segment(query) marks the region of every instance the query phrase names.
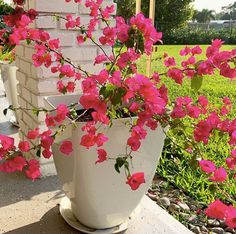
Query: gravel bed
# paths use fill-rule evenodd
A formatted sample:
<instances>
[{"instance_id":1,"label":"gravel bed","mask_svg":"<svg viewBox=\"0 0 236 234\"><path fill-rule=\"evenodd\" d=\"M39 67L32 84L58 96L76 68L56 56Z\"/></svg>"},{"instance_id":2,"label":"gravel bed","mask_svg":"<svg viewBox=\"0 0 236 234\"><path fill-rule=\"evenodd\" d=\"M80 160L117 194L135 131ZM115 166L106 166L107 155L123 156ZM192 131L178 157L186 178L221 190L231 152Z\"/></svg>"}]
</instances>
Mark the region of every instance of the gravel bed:
<instances>
[{"instance_id":1,"label":"gravel bed","mask_svg":"<svg viewBox=\"0 0 236 234\"><path fill-rule=\"evenodd\" d=\"M197 201L185 193L180 189L177 188L170 183L164 179L158 176L156 176L153 181L153 183L147 194L148 196L160 206L167 211L194 233L199 234L236 234L236 229L231 229L226 226L224 222L220 220L207 218L204 213L204 209L206 208L205 204L201 203L202 202Z\"/></svg>"}]
</instances>

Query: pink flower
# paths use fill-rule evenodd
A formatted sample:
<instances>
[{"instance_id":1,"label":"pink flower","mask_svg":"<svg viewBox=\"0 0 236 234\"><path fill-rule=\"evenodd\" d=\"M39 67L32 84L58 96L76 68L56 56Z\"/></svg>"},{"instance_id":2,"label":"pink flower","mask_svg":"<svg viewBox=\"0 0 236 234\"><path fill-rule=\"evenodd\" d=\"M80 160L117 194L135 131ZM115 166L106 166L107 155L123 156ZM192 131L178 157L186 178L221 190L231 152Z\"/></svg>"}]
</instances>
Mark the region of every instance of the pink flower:
<instances>
[{"instance_id":1,"label":"pink flower","mask_svg":"<svg viewBox=\"0 0 236 234\"><path fill-rule=\"evenodd\" d=\"M28 141L21 141L18 146L19 150L22 152L28 152L30 149L30 145Z\"/></svg>"},{"instance_id":2,"label":"pink flower","mask_svg":"<svg viewBox=\"0 0 236 234\"><path fill-rule=\"evenodd\" d=\"M228 207L223 203L219 200L217 200L215 201L209 205L205 212L205 214L209 217L219 219L224 219L225 215L226 212Z\"/></svg>"},{"instance_id":3,"label":"pink flower","mask_svg":"<svg viewBox=\"0 0 236 234\"><path fill-rule=\"evenodd\" d=\"M98 147L101 147L104 143L108 141L108 137L103 134L104 133L100 133L96 136L95 140L95 144L96 143Z\"/></svg>"},{"instance_id":4,"label":"pink flower","mask_svg":"<svg viewBox=\"0 0 236 234\"><path fill-rule=\"evenodd\" d=\"M137 190L141 184L145 183L144 173L142 172L137 172L139 173L134 173L134 174L127 178L127 180L126 184L128 184L131 188L133 190Z\"/></svg>"},{"instance_id":5,"label":"pink flower","mask_svg":"<svg viewBox=\"0 0 236 234\"><path fill-rule=\"evenodd\" d=\"M98 55L95 59L94 66L96 64L100 64L106 61L107 61L107 57L103 54L102 55Z\"/></svg>"},{"instance_id":6,"label":"pink flower","mask_svg":"<svg viewBox=\"0 0 236 234\"><path fill-rule=\"evenodd\" d=\"M52 156L52 152L48 149L46 149L42 151L42 153L43 157L48 159L49 158Z\"/></svg>"},{"instance_id":7,"label":"pink flower","mask_svg":"<svg viewBox=\"0 0 236 234\"><path fill-rule=\"evenodd\" d=\"M233 229L236 228L236 208L232 207L234 206L229 206L226 213L226 219L225 221L226 225L227 225L231 228Z\"/></svg>"},{"instance_id":8,"label":"pink flower","mask_svg":"<svg viewBox=\"0 0 236 234\"><path fill-rule=\"evenodd\" d=\"M40 177L41 175L39 162L38 161L33 159L32 161L31 159L28 163L28 169L26 170L25 171L26 176L33 180L34 180Z\"/></svg>"},{"instance_id":9,"label":"pink flower","mask_svg":"<svg viewBox=\"0 0 236 234\"><path fill-rule=\"evenodd\" d=\"M227 158L226 161L226 163L228 167L230 170L234 170L234 169L236 165L236 159L232 158Z\"/></svg>"},{"instance_id":10,"label":"pink flower","mask_svg":"<svg viewBox=\"0 0 236 234\"><path fill-rule=\"evenodd\" d=\"M107 152L106 151L102 149L98 149L97 151L98 155L98 159L95 163L95 164L105 162L103 161L107 160Z\"/></svg>"},{"instance_id":11,"label":"pink flower","mask_svg":"<svg viewBox=\"0 0 236 234\"><path fill-rule=\"evenodd\" d=\"M202 171L207 172L205 173L210 174L216 170L216 166L215 165L212 161L208 160L201 160L200 162L199 160L199 164L200 166Z\"/></svg>"},{"instance_id":12,"label":"pink flower","mask_svg":"<svg viewBox=\"0 0 236 234\"><path fill-rule=\"evenodd\" d=\"M185 56L191 53L191 48L190 48L186 46L185 48L181 50L179 54L182 56Z\"/></svg>"},{"instance_id":13,"label":"pink flower","mask_svg":"<svg viewBox=\"0 0 236 234\"><path fill-rule=\"evenodd\" d=\"M29 130L27 136L28 139L32 139L32 140L36 139L39 135L39 128L37 128L33 130Z\"/></svg>"},{"instance_id":14,"label":"pink flower","mask_svg":"<svg viewBox=\"0 0 236 234\"><path fill-rule=\"evenodd\" d=\"M16 156L14 159L9 161L9 166L15 170L13 171L22 171L23 169L27 164L25 158L21 156Z\"/></svg>"},{"instance_id":15,"label":"pink flower","mask_svg":"<svg viewBox=\"0 0 236 234\"><path fill-rule=\"evenodd\" d=\"M191 53L192 51L192 55L194 55L198 54L198 55L202 53L202 48L201 50L200 46L196 45L198 46L196 46L193 48L192 49Z\"/></svg>"},{"instance_id":16,"label":"pink flower","mask_svg":"<svg viewBox=\"0 0 236 234\"><path fill-rule=\"evenodd\" d=\"M4 150L8 151L9 150L14 149L14 138L13 138L0 134L0 143L3 149Z\"/></svg>"},{"instance_id":17,"label":"pink flower","mask_svg":"<svg viewBox=\"0 0 236 234\"><path fill-rule=\"evenodd\" d=\"M90 134L83 135L81 138L81 140L80 145L86 147L88 149L93 146L95 145L96 136L94 134L88 133Z\"/></svg>"},{"instance_id":18,"label":"pink flower","mask_svg":"<svg viewBox=\"0 0 236 234\"><path fill-rule=\"evenodd\" d=\"M215 170L213 176L209 178L211 181L216 182L223 182L225 181L227 177L227 173L225 169L223 167L219 167L219 168Z\"/></svg>"},{"instance_id":19,"label":"pink flower","mask_svg":"<svg viewBox=\"0 0 236 234\"><path fill-rule=\"evenodd\" d=\"M70 155L73 151L73 146L71 141L63 141L60 147L60 151L64 154L66 155Z\"/></svg>"},{"instance_id":20,"label":"pink flower","mask_svg":"<svg viewBox=\"0 0 236 234\"><path fill-rule=\"evenodd\" d=\"M56 126L55 120L54 116L49 116L51 115L46 114L45 122L47 126L48 127L52 127Z\"/></svg>"},{"instance_id":21,"label":"pink flower","mask_svg":"<svg viewBox=\"0 0 236 234\"><path fill-rule=\"evenodd\" d=\"M140 148L141 144L140 140L138 139L140 138L134 137L130 137L127 142L127 143L131 148L132 151L136 151Z\"/></svg>"},{"instance_id":22,"label":"pink flower","mask_svg":"<svg viewBox=\"0 0 236 234\"><path fill-rule=\"evenodd\" d=\"M171 57L167 58L164 62L165 66L168 67L172 66L176 66L176 63L174 57Z\"/></svg>"},{"instance_id":23,"label":"pink flower","mask_svg":"<svg viewBox=\"0 0 236 234\"><path fill-rule=\"evenodd\" d=\"M176 83L181 84L182 84L184 76L183 77L183 73L180 69L174 68L173 69L169 69L167 73L167 75L173 79Z\"/></svg>"}]
</instances>

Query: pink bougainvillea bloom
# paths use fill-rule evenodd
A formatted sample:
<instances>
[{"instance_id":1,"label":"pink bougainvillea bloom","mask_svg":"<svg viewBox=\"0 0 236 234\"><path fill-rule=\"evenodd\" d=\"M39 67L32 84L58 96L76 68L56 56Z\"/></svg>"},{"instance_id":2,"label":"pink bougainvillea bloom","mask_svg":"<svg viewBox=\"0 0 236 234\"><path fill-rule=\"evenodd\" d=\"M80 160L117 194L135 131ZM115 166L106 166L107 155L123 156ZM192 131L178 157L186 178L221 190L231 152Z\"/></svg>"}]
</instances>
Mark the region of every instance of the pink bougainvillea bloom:
<instances>
[{"instance_id":1,"label":"pink bougainvillea bloom","mask_svg":"<svg viewBox=\"0 0 236 234\"><path fill-rule=\"evenodd\" d=\"M19 150L22 152L28 152L30 149L30 145L28 141L21 141L18 146Z\"/></svg>"},{"instance_id":2,"label":"pink bougainvillea bloom","mask_svg":"<svg viewBox=\"0 0 236 234\"><path fill-rule=\"evenodd\" d=\"M136 137L130 137L127 142L127 143L131 148L132 151L136 151L140 148L141 144L140 139Z\"/></svg>"},{"instance_id":3,"label":"pink bougainvillea bloom","mask_svg":"<svg viewBox=\"0 0 236 234\"><path fill-rule=\"evenodd\" d=\"M215 170L213 176L209 178L211 181L216 182L224 182L227 178L227 174L226 170L222 167L219 167L219 168Z\"/></svg>"},{"instance_id":4,"label":"pink bougainvillea bloom","mask_svg":"<svg viewBox=\"0 0 236 234\"><path fill-rule=\"evenodd\" d=\"M224 219L226 212L228 208L227 205L226 205L219 200L217 200L215 201L209 205L207 209L205 210L205 214L209 217L219 219Z\"/></svg>"},{"instance_id":5,"label":"pink bougainvillea bloom","mask_svg":"<svg viewBox=\"0 0 236 234\"><path fill-rule=\"evenodd\" d=\"M107 160L107 152L106 151L102 149L98 149L97 151L98 155L98 159L95 163L95 164L105 162L103 161Z\"/></svg>"},{"instance_id":6,"label":"pink bougainvillea bloom","mask_svg":"<svg viewBox=\"0 0 236 234\"><path fill-rule=\"evenodd\" d=\"M0 146L2 146L3 150L7 150L6 151L10 150L14 148L14 138L13 138L0 134Z\"/></svg>"},{"instance_id":7,"label":"pink bougainvillea bloom","mask_svg":"<svg viewBox=\"0 0 236 234\"><path fill-rule=\"evenodd\" d=\"M37 128L33 130L29 130L27 136L28 139L32 139L32 140L36 139L39 135L39 128Z\"/></svg>"},{"instance_id":8,"label":"pink bougainvillea bloom","mask_svg":"<svg viewBox=\"0 0 236 234\"><path fill-rule=\"evenodd\" d=\"M226 225L233 229L236 228L236 208L232 207L234 206L229 206L226 213L226 219L225 221Z\"/></svg>"},{"instance_id":9,"label":"pink bougainvillea bloom","mask_svg":"<svg viewBox=\"0 0 236 234\"><path fill-rule=\"evenodd\" d=\"M44 149L46 150L43 150L42 154L44 158L48 158L47 159L51 157L52 156L52 152L48 149Z\"/></svg>"},{"instance_id":10,"label":"pink bougainvillea bloom","mask_svg":"<svg viewBox=\"0 0 236 234\"><path fill-rule=\"evenodd\" d=\"M26 176L31 179L34 180L40 177L41 175L39 162L38 161L33 159L34 160L30 160L28 163L28 169L26 170L25 171Z\"/></svg>"},{"instance_id":11,"label":"pink bougainvillea bloom","mask_svg":"<svg viewBox=\"0 0 236 234\"><path fill-rule=\"evenodd\" d=\"M231 152L231 156L236 159L236 149L233 149Z\"/></svg>"},{"instance_id":12,"label":"pink bougainvillea bloom","mask_svg":"<svg viewBox=\"0 0 236 234\"><path fill-rule=\"evenodd\" d=\"M201 170L208 174L209 174L215 171L216 170L216 166L215 165L212 161L208 160L202 160L198 162L200 163L199 164L201 168Z\"/></svg>"},{"instance_id":13,"label":"pink bougainvillea bloom","mask_svg":"<svg viewBox=\"0 0 236 234\"><path fill-rule=\"evenodd\" d=\"M176 63L174 57L171 57L167 58L165 61L164 59L164 64L166 67L175 66L176 66Z\"/></svg>"},{"instance_id":14,"label":"pink bougainvillea bloom","mask_svg":"<svg viewBox=\"0 0 236 234\"><path fill-rule=\"evenodd\" d=\"M228 167L230 170L234 170L234 169L236 165L236 159L232 158L227 158L226 161L226 163Z\"/></svg>"},{"instance_id":15,"label":"pink bougainvillea bloom","mask_svg":"<svg viewBox=\"0 0 236 234\"><path fill-rule=\"evenodd\" d=\"M73 151L73 146L71 141L63 141L60 147L60 151L64 154L66 155L70 155Z\"/></svg>"},{"instance_id":16,"label":"pink bougainvillea bloom","mask_svg":"<svg viewBox=\"0 0 236 234\"><path fill-rule=\"evenodd\" d=\"M139 173L134 173L134 174L127 178L128 179L126 183L130 186L132 190L137 190L141 184L145 183L144 173L142 172L137 172Z\"/></svg>"},{"instance_id":17,"label":"pink bougainvillea bloom","mask_svg":"<svg viewBox=\"0 0 236 234\"><path fill-rule=\"evenodd\" d=\"M14 159L9 161L9 165L12 169L13 167L15 171L22 171L23 169L27 164L27 163L24 157L20 156L16 156Z\"/></svg>"}]
</instances>

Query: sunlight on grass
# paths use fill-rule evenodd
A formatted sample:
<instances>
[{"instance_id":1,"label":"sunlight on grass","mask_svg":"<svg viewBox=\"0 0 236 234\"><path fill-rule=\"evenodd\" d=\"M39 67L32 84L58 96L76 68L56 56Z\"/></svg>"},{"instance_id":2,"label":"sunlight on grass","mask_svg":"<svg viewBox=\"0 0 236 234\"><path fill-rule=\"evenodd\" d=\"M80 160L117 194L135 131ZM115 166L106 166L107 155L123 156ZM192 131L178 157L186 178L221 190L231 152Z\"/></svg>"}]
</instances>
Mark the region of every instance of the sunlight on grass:
<instances>
[{"instance_id":1,"label":"sunlight on grass","mask_svg":"<svg viewBox=\"0 0 236 234\"><path fill-rule=\"evenodd\" d=\"M209 182L207 176L200 172L199 168L191 166L191 157L186 152L186 154L177 148L169 147L168 142L167 143L160 164L157 170L158 173L172 182L178 187L181 188L200 201L207 204L217 198L227 201L235 201L236 187L235 181L230 181L230 186L224 186L222 193L215 187L213 183ZM170 101L172 101L179 96L189 96L195 99L199 95L205 95L210 101L216 105L221 105L221 97L229 96L235 108L236 105L236 81L232 81L226 78L221 77L218 73L217 75L204 77L203 85L197 94L190 89L190 80L186 79L182 86L178 85L171 78L164 78L164 81L169 90ZM227 138L218 136L218 138L210 139L210 142L207 146L203 145L201 146L202 152L205 156L205 158L213 160L218 165L224 164L225 160L229 155L229 149L227 145ZM158 46L158 51L154 53L152 57L152 71L158 71L159 73L165 71L165 69L162 63L158 58L167 52L169 56L175 57L178 64L180 63L181 59L179 52L184 46ZM140 59L138 66L138 71L145 74L146 68L146 56ZM180 136L175 133L170 133L179 145L184 145L185 143L184 137ZM225 50L235 49L235 46L226 45L222 48ZM231 117L236 118L236 109L234 109L233 113ZM196 57L199 59L206 59L203 55ZM227 197L224 192L230 193L230 197ZM207 46L201 46L205 52Z\"/></svg>"}]
</instances>

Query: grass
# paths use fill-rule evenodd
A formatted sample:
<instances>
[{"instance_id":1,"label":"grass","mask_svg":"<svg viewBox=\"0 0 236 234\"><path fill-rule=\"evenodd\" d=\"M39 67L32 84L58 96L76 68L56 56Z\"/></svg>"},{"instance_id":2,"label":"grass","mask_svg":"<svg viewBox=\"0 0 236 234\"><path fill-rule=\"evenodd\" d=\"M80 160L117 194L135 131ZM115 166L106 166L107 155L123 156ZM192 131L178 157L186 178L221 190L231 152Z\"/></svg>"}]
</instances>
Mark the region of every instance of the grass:
<instances>
[{"instance_id":1,"label":"grass","mask_svg":"<svg viewBox=\"0 0 236 234\"><path fill-rule=\"evenodd\" d=\"M219 198L227 202L232 202L236 200L236 184L232 179L227 186L221 187L221 190L209 181L207 176L200 171L196 165L192 163L192 155L181 150L181 148L176 146L171 142L167 138L164 151L159 165L157 169L158 174L164 177L189 194L205 204L207 204L217 198ZM198 95L205 95L213 104L221 106L221 97L229 96L233 102L234 106L236 106L236 82L222 77L218 74L213 76L206 76L203 81L203 85L197 94L190 88L190 80L186 80L182 86L178 85L169 78L165 78L164 81L168 88L170 100L174 100L178 96L189 96L196 100ZM215 138L211 138L208 145L199 144L202 154L204 158L213 160L218 166L224 164L226 159L229 155L229 148L227 145L227 137L219 136ZM164 66L157 58L167 52L169 56L174 56L179 64L182 58L178 53L184 46L159 46L158 51L153 54L152 71L156 71L161 72L165 70ZM180 146L186 145L185 138L177 132L170 132L170 134ZM146 58L144 57L139 61L138 68L139 71L145 74L146 68ZM236 47L225 45L222 49L227 50L233 49ZM235 108L230 118L236 118L236 110ZM207 46L201 46L205 52ZM201 55L198 59L204 59L205 57ZM187 122L191 120L186 119Z\"/></svg>"}]
</instances>

